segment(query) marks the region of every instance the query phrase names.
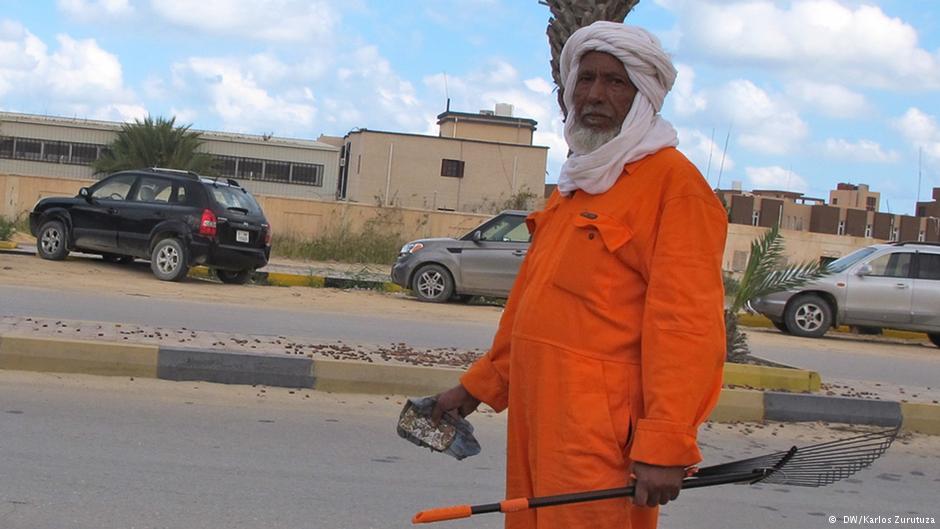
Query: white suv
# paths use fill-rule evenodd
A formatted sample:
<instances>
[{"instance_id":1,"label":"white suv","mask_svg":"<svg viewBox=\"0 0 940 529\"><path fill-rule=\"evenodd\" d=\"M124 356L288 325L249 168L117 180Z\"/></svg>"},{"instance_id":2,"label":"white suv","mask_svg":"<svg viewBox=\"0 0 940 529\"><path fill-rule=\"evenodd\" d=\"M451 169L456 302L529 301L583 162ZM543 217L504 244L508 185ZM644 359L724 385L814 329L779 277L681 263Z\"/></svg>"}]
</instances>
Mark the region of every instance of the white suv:
<instances>
[{"instance_id":1,"label":"white suv","mask_svg":"<svg viewBox=\"0 0 940 529\"><path fill-rule=\"evenodd\" d=\"M940 348L940 243L900 242L873 245L858 250L835 261L827 267L832 273L799 289L774 294L753 300L751 306L771 320L778 329L800 336L819 337L826 333L829 328L840 324L926 332L933 343Z\"/></svg>"}]
</instances>

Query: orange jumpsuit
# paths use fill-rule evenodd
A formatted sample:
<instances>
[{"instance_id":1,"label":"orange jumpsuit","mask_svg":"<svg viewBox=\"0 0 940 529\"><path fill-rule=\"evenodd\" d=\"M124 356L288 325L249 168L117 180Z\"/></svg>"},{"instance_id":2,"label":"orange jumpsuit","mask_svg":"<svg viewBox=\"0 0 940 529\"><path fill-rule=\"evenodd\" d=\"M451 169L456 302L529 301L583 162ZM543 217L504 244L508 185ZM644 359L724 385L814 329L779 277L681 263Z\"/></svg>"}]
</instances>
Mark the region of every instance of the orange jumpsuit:
<instances>
[{"instance_id":1,"label":"orange jumpsuit","mask_svg":"<svg viewBox=\"0 0 940 529\"><path fill-rule=\"evenodd\" d=\"M724 354L723 291L721 263L727 228L727 214L697 169L673 147L626 165L623 173L613 188L598 196L577 191L571 198L553 194L545 208L526 219L534 237L509 298L490 351L464 374L460 381L470 393L498 411L508 408L507 498L540 496L626 486L632 459L655 465L694 465L702 459L696 442L697 430L718 400ZM514 512L506 515L507 529L655 528L659 509L633 507L626 498Z\"/></svg>"}]
</instances>

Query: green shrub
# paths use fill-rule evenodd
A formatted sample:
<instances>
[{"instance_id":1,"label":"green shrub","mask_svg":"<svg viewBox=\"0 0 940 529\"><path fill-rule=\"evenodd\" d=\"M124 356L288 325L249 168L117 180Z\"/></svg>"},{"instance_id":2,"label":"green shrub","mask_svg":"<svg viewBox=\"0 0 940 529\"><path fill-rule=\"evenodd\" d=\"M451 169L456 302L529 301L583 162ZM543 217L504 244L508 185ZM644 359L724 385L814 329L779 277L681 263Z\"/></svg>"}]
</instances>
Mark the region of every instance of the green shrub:
<instances>
[{"instance_id":1,"label":"green shrub","mask_svg":"<svg viewBox=\"0 0 940 529\"><path fill-rule=\"evenodd\" d=\"M12 236L17 230L17 224L15 220L10 220L4 216L0 215L0 240L9 240Z\"/></svg>"}]
</instances>

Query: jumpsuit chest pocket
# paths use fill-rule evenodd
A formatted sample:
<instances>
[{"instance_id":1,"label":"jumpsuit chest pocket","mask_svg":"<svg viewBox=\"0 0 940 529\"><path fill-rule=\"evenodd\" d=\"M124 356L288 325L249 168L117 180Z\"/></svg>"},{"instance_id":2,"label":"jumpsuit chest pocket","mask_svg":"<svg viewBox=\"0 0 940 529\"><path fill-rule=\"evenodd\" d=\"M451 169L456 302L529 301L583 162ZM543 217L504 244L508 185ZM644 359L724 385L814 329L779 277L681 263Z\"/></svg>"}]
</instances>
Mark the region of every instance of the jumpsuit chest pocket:
<instances>
[{"instance_id":1,"label":"jumpsuit chest pocket","mask_svg":"<svg viewBox=\"0 0 940 529\"><path fill-rule=\"evenodd\" d=\"M623 276L624 264L617 255L633 236L633 232L626 224L612 217L599 213L585 211L572 217L566 226L567 234L563 237L561 252L553 278L553 284L558 288L602 307L609 306L612 293L618 282L618 278Z\"/></svg>"}]
</instances>

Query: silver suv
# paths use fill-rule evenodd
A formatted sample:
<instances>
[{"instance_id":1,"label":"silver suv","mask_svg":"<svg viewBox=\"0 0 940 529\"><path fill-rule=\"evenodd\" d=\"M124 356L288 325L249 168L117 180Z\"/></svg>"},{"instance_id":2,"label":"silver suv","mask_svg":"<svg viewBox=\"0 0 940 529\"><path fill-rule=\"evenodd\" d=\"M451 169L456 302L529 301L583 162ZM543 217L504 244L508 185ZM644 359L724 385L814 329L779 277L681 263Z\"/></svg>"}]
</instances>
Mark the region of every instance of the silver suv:
<instances>
[{"instance_id":1,"label":"silver suv","mask_svg":"<svg viewBox=\"0 0 940 529\"><path fill-rule=\"evenodd\" d=\"M507 209L459 238L433 238L411 241L403 246L391 271L391 277L394 283L412 290L419 300L431 302L442 302L478 295L498 297L507 297L528 249L531 237L525 219L529 212Z\"/></svg>"},{"instance_id":2,"label":"silver suv","mask_svg":"<svg viewBox=\"0 0 940 529\"><path fill-rule=\"evenodd\" d=\"M842 324L864 327L877 327L926 332L933 343L940 348L940 243L902 242L873 245L860 249L833 262L828 267L831 274L797 290L782 292L753 300L750 306L769 318L779 330L800 336L820 337L831 327Z\"/></svg>"}]
</instances>

